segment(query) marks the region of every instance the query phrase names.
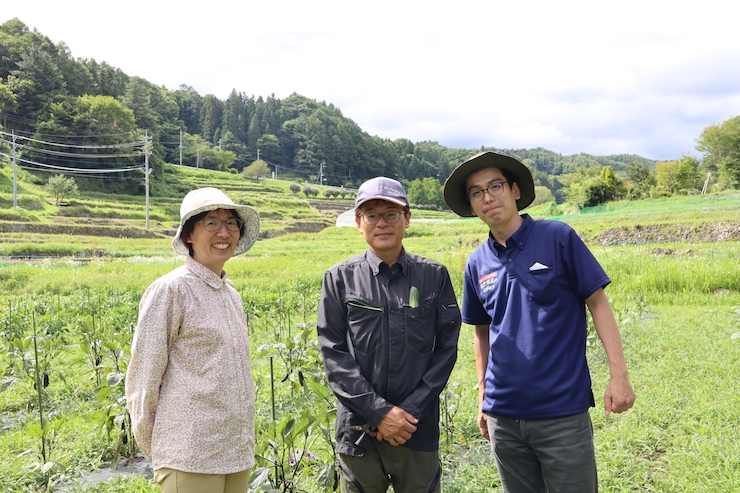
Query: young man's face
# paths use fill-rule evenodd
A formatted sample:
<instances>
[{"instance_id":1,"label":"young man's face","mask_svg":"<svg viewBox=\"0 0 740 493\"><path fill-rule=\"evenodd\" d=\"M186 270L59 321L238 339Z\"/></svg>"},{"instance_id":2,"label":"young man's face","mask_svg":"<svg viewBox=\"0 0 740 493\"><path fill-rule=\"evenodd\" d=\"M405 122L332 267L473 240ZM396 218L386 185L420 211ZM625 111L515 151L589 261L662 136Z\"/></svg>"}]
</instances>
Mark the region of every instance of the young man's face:
<instances>
[{"instance_id":1,"label":"young man's face","mask_svg":"<svg viewBox=\"0 0 740 493\"><path fill-rule=\"evenodd\" d=\"M378 214L378 221L374 224L368 224L364 217L356 217L356 223L371 251L381 258L400 254L404 234L409 225L411 211L403 215L404 208L391 202L380 200L372 200L363 204L358 212L361 216L367 214ZM397 222L389 223L385 218L385 214L392 211L401 215Z\"/></svg>"},{"instance_id":2,"label":"young man's face","mask_svg":"<svg viewBox=\"0 0 740 493\"><path fill-rule=\"evenodd\" d=\"M484 190L482 198L479 202L470 201L472 212L487 224L491 229L504 227L514 220L520 217L516 202L521 196L520 190L517 183L509 183L498 168L486 168L467 176L465 192L470 196L471 192ZM493 183L505 183L500 195L492 196L487 190Z\"/></svg>"}]
</instances>

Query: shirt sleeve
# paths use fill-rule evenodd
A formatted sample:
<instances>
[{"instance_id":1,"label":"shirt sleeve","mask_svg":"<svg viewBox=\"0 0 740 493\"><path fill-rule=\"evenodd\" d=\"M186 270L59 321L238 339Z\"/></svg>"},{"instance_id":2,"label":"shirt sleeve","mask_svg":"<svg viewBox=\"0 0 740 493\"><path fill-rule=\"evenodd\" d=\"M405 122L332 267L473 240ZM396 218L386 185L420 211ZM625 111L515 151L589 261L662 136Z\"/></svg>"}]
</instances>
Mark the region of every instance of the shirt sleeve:
<instances>
[{"instance_id":1,"label":"shirt sleeve","mask_svg":"<svg viewBox=\"0 0 740 493\"><path fill-rule=\"evenodd\" d=\"M133 430L138 446L147 457L151 458L152 433L156 415L162 378L168 363L169 348L182 321L181 311L176 308L177 301L174 288L163 282L155 281L145 292L139 304L139 315L131 349L131 359L128 366L125 385L127 406L132 420Z\"/></svg>"},{"instance_id":2,"label":"shirt sleeve","mask_svg":"<svg viewBox=\"0 0 740 493\"><path fill-rule=\"evenodd\" d=\"M578 236L576 232L567 225L568 231L567 238L563 251L563 255L565 266L565 271L572 289L580 299L584 301L600 288L606 288L611 282L609 278L591 251Z\"/></svg>"},{"instance_id":3,"label":"shirt sleeve","mask_svg":"<svg viewBox=\"0 0 740 493\"><path fill-rule=\"evenodd\" d=\"M437 305L437 312L435 334L435 348L427 369L415 390L397 406L418 418L439 396L446 385L457 359L457 351L459 335L461 324L461 316L457 301L447 269L443 265L440 271L440 295Z\"/></svg>"},{"instance_id":4,"label":"shirt sleeve","mask_svg":"<svg viewBox=\"0 0 740 493\"><path fill-rule=\"evenodd\" d=\"M363 375L360 367L350 352L347 342L348 325L346 307L341 293L340 282L331 271L327 271L324 276L318 314L317 324L318 338L330 387L341 403L363 418L373 426L377 426L393 407L390 403L375 392L372 386Z\"/></svg>"}]
</instances>

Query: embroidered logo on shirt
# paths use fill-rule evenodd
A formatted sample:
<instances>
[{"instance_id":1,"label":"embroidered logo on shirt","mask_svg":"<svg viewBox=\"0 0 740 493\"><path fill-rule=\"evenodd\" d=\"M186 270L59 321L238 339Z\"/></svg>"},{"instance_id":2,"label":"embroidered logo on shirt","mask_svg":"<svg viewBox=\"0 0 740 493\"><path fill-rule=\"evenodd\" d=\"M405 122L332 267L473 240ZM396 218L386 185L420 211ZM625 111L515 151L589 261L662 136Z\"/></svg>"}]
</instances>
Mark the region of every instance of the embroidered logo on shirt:
<instances>
[{"instance_id":1,"label":"embroidered logo on shirt","mask_svg":"<svg viewBox=\"0 0 740 493\"><path fill-rule=\"evenodd\" d=\"M478 279L479 286L483 293L488 292L494 289L498 280L498 273L499 272L495 271L485 275Z\"/></svg>"}]
</instances>

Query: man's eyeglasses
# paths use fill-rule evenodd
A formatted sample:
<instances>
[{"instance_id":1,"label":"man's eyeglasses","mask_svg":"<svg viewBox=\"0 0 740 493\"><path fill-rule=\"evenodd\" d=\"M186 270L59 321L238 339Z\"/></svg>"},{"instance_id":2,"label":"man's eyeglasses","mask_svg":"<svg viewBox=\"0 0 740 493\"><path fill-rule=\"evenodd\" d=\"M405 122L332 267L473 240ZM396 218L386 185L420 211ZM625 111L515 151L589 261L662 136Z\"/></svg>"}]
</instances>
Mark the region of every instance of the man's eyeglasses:
<instances>
[{"instance_id":1,"label":"man's eyeglasses","mask_svg":"<svg viewBox=\"0 0 740 493\"><path fill-rule=\"evenodd\" d=\"M491 197L498 196L502 194L504 189L504 185L509 182L504 181L502 182L495 182L490 184L486 189L478 190L474 190L468 193L468 198L470 202L479 202L483 200L484 194L487 191Z\"/></svg>"},{"instance_id":2,"label":"man's eyeglasses","mask_svg":"<svg viewBox=\"0 0 740 493\"><path fill-rule=\"evenodd\" d=\"M384 218L387 223L392 224L397 223L401 217L405 215L405 212L396 210L389 210L382 214L372 212L359 215L357 217L362 217L366 224L371 225L377 224L381 216Z\"/></svg>"},{"instance_id":3,"label":"man's eyeglasses","mask_svg":"<svg viewBox=\"0 0 740 493\"><path fill-rule=\"evenodd\" d=\"M233 219L229 219L225 221L215 218L208 218L201 221L206 231L215 232L221 229L222 224L226 224L227 229L233 232L240 231L242 224L241 220Z\"/></svg>"}]
</instances>

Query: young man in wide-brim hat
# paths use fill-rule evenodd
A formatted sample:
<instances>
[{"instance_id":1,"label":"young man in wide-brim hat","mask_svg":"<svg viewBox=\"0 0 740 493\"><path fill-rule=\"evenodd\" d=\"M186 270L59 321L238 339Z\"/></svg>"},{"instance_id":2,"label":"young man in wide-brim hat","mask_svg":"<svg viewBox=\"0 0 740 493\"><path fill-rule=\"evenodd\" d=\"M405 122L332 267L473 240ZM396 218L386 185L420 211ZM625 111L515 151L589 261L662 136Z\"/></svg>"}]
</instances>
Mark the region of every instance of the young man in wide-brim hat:
<instances>
[{"instance_id":1,"label":"young man in wide-brim hat","mask_svg":"<svg viewBox=\"0 0 740 493\"><path fill-rule=\"evenodd\" d=\"M543 491L595 492L598 488L592 430L589 409L595 405L585 353L587 330L586 307L590 312L608 358L611 376L604 394L604 413L627 411L633 404L635 397L628 375L619 331L611 307L604 291L610 280L594 257L572 228L559 221L536 221L526 214L519 214L535 199L535 188L531 173L523 163L513 157L493 152L482 152L461 163L446 181L443 194L449 207L462 217L478 216L489 228L489 240L470 255L465 268L462 320L475 326L474 344L479 388L480 411L477 424L483 436L491 441L504 491L508 493Z\"/></svg>"}]
</instances>

